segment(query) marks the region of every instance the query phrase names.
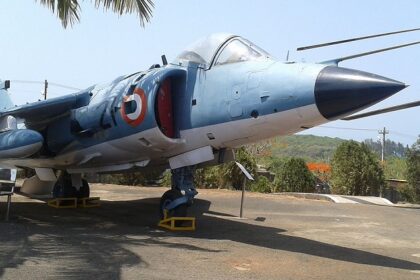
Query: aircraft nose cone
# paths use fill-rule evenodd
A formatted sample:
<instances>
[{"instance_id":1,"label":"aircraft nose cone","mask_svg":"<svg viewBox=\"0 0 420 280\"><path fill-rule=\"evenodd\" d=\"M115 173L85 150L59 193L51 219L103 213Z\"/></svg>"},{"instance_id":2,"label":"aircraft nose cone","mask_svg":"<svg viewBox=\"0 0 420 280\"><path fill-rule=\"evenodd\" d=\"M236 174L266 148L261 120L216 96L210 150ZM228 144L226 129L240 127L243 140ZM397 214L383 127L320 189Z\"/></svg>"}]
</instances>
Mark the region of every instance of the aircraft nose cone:
<instances>
[{"instance_id":1,"label":"aircraft nose cone","mask_svg":"<svg viewBox=\"0 0 420 280\"><path fill-rule=\"evenodd\" d=\"M319 111L326 119L333 120L359 111L385 99L398 92L406 87L404 83L377 75L361 71L332 66L328 66L321 71L317 78L315 85L315 100Z\"/></svg>"}]
</instances>

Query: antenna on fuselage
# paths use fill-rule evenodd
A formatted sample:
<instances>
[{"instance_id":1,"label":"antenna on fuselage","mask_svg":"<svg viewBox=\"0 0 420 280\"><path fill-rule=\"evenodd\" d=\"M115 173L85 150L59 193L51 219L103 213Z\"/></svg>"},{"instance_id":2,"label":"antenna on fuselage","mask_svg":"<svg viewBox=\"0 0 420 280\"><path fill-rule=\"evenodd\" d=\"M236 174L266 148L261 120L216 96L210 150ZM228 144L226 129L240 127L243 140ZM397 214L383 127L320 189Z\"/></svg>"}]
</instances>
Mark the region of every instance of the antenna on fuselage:
<instances>
[{"instance_id":1,"label":"antenna on fuselage","mask_svg":"<svg viewBox=\"0 0 420 280\"><path fill-rule=\"evenodd\" d=\"M286 62L290 61L289 60L290 49L289 51L288 49L286 57Z\"/></svg>"},{"instance_id":2,"label":"antenna on fuselage","mask_svg":"<svg viewBox=\"0 0 420 280\"><path fill-rule=\"evenodd\" d=\"M167 65L168 63L165 55L163 55L161 56L162 62L163 65Z\"/></svg>"}]
</instances>

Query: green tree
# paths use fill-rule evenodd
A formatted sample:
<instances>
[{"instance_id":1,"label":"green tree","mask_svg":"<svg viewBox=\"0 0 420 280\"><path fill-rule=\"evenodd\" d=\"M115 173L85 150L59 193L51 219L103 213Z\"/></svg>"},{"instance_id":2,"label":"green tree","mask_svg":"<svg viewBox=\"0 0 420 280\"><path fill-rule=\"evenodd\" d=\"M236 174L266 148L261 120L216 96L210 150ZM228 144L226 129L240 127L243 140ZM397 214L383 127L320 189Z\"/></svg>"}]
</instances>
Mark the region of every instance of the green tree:
<instances>
[{"instance_id":1,"label":"green tree","mask_svg":"<svg viewBox=\"0 0 420 280\"><path fill-rule=\"evenodd\" d=\"M332 171L331 177L332 189L334 193L350 195L378 195L380 191L385 185L384 175L378 159L370 149L364 144L360 144L354 141L346 141L338 146L334 154L331 165Z\"/></svg>"},{"instance_id":2,"label":"green tree","mask_svg":"<svg viewBox=\"0 0 420 280\"><path fill-rule=\"evenodd\" d=\"M275 191L300 192L314 192L315 188L315 179L313 175L309 170L304 160L300 158L290 158L284 162L279 170L277 170L275 179L274 183L275 187Z\"/></svg>"},{"instance_id":3,"label":"green tree","mask_svg":"<svg viewBox=\"0 0 420 280\"><path fill-rule=\"evenodd\" d=\"M386 139L385 146L384 154L386 158L394 157L401 158L405 157L406 152L408 147L404 146L403 144L398 142L398 143L388 139ZM365 144L373 151L379 156L381 156L382 149L382 145L381 141L375 141L371 139L367 139L362 142Z\"/></svg>"},{"instance_id":4,"label":"green tree","mask_svg":"<svg viewBox=\"0 0 420 280\"><path fill-rule=\"evenodd\" d=\"M420 201L420 136L419 138L415 144L409 149L408 148L407 157L407 179L410 190L411 189L414 196L411 200Z\"/></svg>"},{"instance_id":5,"label":"green tree","mask_svg":"<svg viewBox=\"0 0 420 280\"><path fill-rule=\"evenodd\" d=\"M235 189L242 189L243 179L244 181L244 176L241 170L236 165L235 161L233 161L226 164L222 165L220 169L221 173L221 187L232 187ZM235 160L241 163L249 172L253 175L254 179L258 179L257 176L257 166L255 158L243 147L235 150Z\"/></svg>"},{"instance_id":6,"label":"green tree","mask_svg":"<svg viewBox=\"0 0 420 280\"><path fill-rule=\"evenodd\" d=\"M199 188L220 188L222 180L220 176L220 166L212 166L210 167L205 167L200 169L196 169L194 179L195 186Z\"/></svg>"},{"instance_id":7,"label":"green tree","mask_svg":"<svg viewBox=\"0 0 420 280\"><path fill-rule=\"evenodd\" d=\"M329 162L335 150L344 140L338 138L322 137L311 135L291 135L287 136L277 137L272 140L271 145L268 149L270 153L273 157L282 157L286 158L295 157L303 157L306 161L317 162Z\"/></svg>"},{"instance_id":8,"label":"green tree","mask_svg":"<svg viewBox=\"0 0 420 280\"><path fill-rule=\"evenodd\" d=\"M271 156L270 161L268 168L271 172L276 173L283 168L284 164L291 158L283 157L272 157Z\"/></svg>"},{"instance_id":9,"label":"green tree","mask_svg":"<svg viewBox=\"0 0 420 280\"><path fill-rule=\"evenodd\" d=\"M250 184L250 190L254 192L269 193L273 191L273 185L266 176L259 176L258 179Z\"/></svg>"},{"instance_id":10,"label":"green tree","mask_svg":"<svg viewBox=\"0 0 420 280\"><path fill-rule=\"evenodd\" d=\"M141 186L155 184L163 178L164 174L163 175L164 170L159 168L154 169L149 169L140 171L120 173L121 174L105 174L101 175L98 181L102 183L113 184L125 185L134 186Z\"/></svg>"},{"instance_id":11,"label":"green tree","mask_svg":"<svg viewBox=\"0 0 420 280\"><path fill-rule=\"evenodd\" d=\"M227 188L242 189L242 187L244 176L241 170L237 167L236 163L233 161L226 164L201 168L195 170L194 181L196 188ZM235 160L241 163L253 176L257 181L257 167L255 159L244 147L235 150ZM170 173L166 173L167 175L164 174L164 185L170 186ZM247 184L247 188L251 190L251 184Z\"/></svg>"},{"instance_id":12,"label":"green tree","mask_svg":"<svg viewBox=\"0 0 420 280\"><path fill-rule=\"evenodd\" d=\"M406 170L407 168L406 163L406 159L394 157L392 157L386 159L384 167L384 174L386 179L406 179Z\"/></svg>"},{"instance_id":13,"label":"green tree","mask_svg":"<svg viewBox=\"0 0 420 280\"><path fill-rule=\"evenodd\" d=\"M130 13L136 13L139 17L141 26L144 26L145 22L149 22L151 18L154 5L152 0L91 0L97 8L103 7L104 10L111 10L120 15ZM72 25L76 22L80 21L80 13L81 9L80 4L81 0L39 0L40 3L50 9L54 14L55 12L61 21L64 28L66 28L69 24Z\"/></svg>"}]
</instances>

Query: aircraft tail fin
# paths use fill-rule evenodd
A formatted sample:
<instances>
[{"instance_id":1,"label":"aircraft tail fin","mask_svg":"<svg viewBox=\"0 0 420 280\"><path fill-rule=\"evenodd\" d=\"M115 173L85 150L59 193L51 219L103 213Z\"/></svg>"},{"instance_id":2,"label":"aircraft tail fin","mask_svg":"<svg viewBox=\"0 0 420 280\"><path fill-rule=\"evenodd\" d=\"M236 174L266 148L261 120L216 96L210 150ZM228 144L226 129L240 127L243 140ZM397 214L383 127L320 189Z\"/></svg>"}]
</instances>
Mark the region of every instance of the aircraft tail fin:
<instances>
[{"instance_id":1,"label":"aircraft tail fin","mask_svg":"<svg viewBox=\"0 0 420 280\"><path fill-rule=\"evenodd\" d=\"M11 99L10 95L8 91L8 88L10 88L10 81L8 80L4 81L0 80L0 112L6 111L14 106L14 104Z\"/></svg>"}]
</instances>

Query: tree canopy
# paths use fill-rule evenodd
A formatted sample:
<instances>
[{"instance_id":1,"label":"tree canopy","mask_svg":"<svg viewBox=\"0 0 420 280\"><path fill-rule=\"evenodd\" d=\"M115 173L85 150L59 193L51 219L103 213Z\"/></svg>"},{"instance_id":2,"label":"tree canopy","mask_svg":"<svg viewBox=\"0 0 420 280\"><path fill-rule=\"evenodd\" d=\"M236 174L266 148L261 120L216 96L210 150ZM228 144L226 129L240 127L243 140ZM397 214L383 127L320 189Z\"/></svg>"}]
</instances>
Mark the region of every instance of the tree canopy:
<instances>
[{"instance_id":1,"label":"tree canopy","mask_svg":"<svg viewBox=\"0 0 420 280\"><path fill-rule=\"evenodd\" d=\"M244 176L241 170L239 169L234 161L233 161L221 166L221 173L220 175L223 179L223 185L227 186L231 186L235 189L241 189L243 184ZM235 160L241 163L245 168L247 170L252 174L255 180L257 176L257 166L255 158L243 147L235 150Z\"/></svg>"},{"instance_id":2,"label":"tree canopy","mask_svg":"<svg viewBox=\"0 0 420 280\"><path fill-rule=\"evenodd\" d=\"M276 191L299 192L314 192L315 186L315 179L313 175L309 170L304 160L300 158L290 158L284 162L280 169L276 171L275 185Z\"/></svg>"},{"instance_id":3,"label":"tree canopy","mask_svg":"<svg viewBox=\"0 0 420 280\"><path fill-rule=\"evenodd\" d=\"M98 8L103 7L104 10L111 10L120 15L130 13L136 13L139 18L141 26L144 26L145 22L149 22L151 18L154 5L152 0L92 0L89 2L94 2L95 7ZM75 23L80 21L80 15L81 9L80 4L81 0L39 0L40 3L50 9L54 13L56 14L61 21L64 28Z\"/></svg>"},{"instance_id":4,"label":"tree canopy","mask_svg":"<svg viewBox=\"0 0 420 280\"><path fill-rule=\"evenodd\" d=\"M391 141L393 140L386 139L385 144L384 154L386 159L393 158L404 158L408 147L404 146L402 143ZM362 142L365 144L379 156L381 155L382 147L382 143L379 141L375 141L371 139L367 139Z\"/></svg>"},{"instance_id":5,"label":"tree canopy","mask_svg":"<svg viewBox=\"0 0 420 280\"><path fill-rule=\"evenodd\" d=\"M378 195L380 191L385 185L384 176L383 171L377 158L371 150L364 144L360 144L354 141L346 141L339 146L334 154L331 165L332 171L331 177L332 189L334 193L350 195Z\"/></svg>"},{"instance_id":6,"label":"tree canopy","mask_svg":"<svg viewBox=\"0 0 420 280\"><path fill-rule=\"evenodd\" d=\"M407 180L409 184L409 187L412 189L414 193L414 197L416 201L420 201L420 136L419 138L415 144L409 149L408 148L407 157Z\"/></svg>"}]
</instances>

